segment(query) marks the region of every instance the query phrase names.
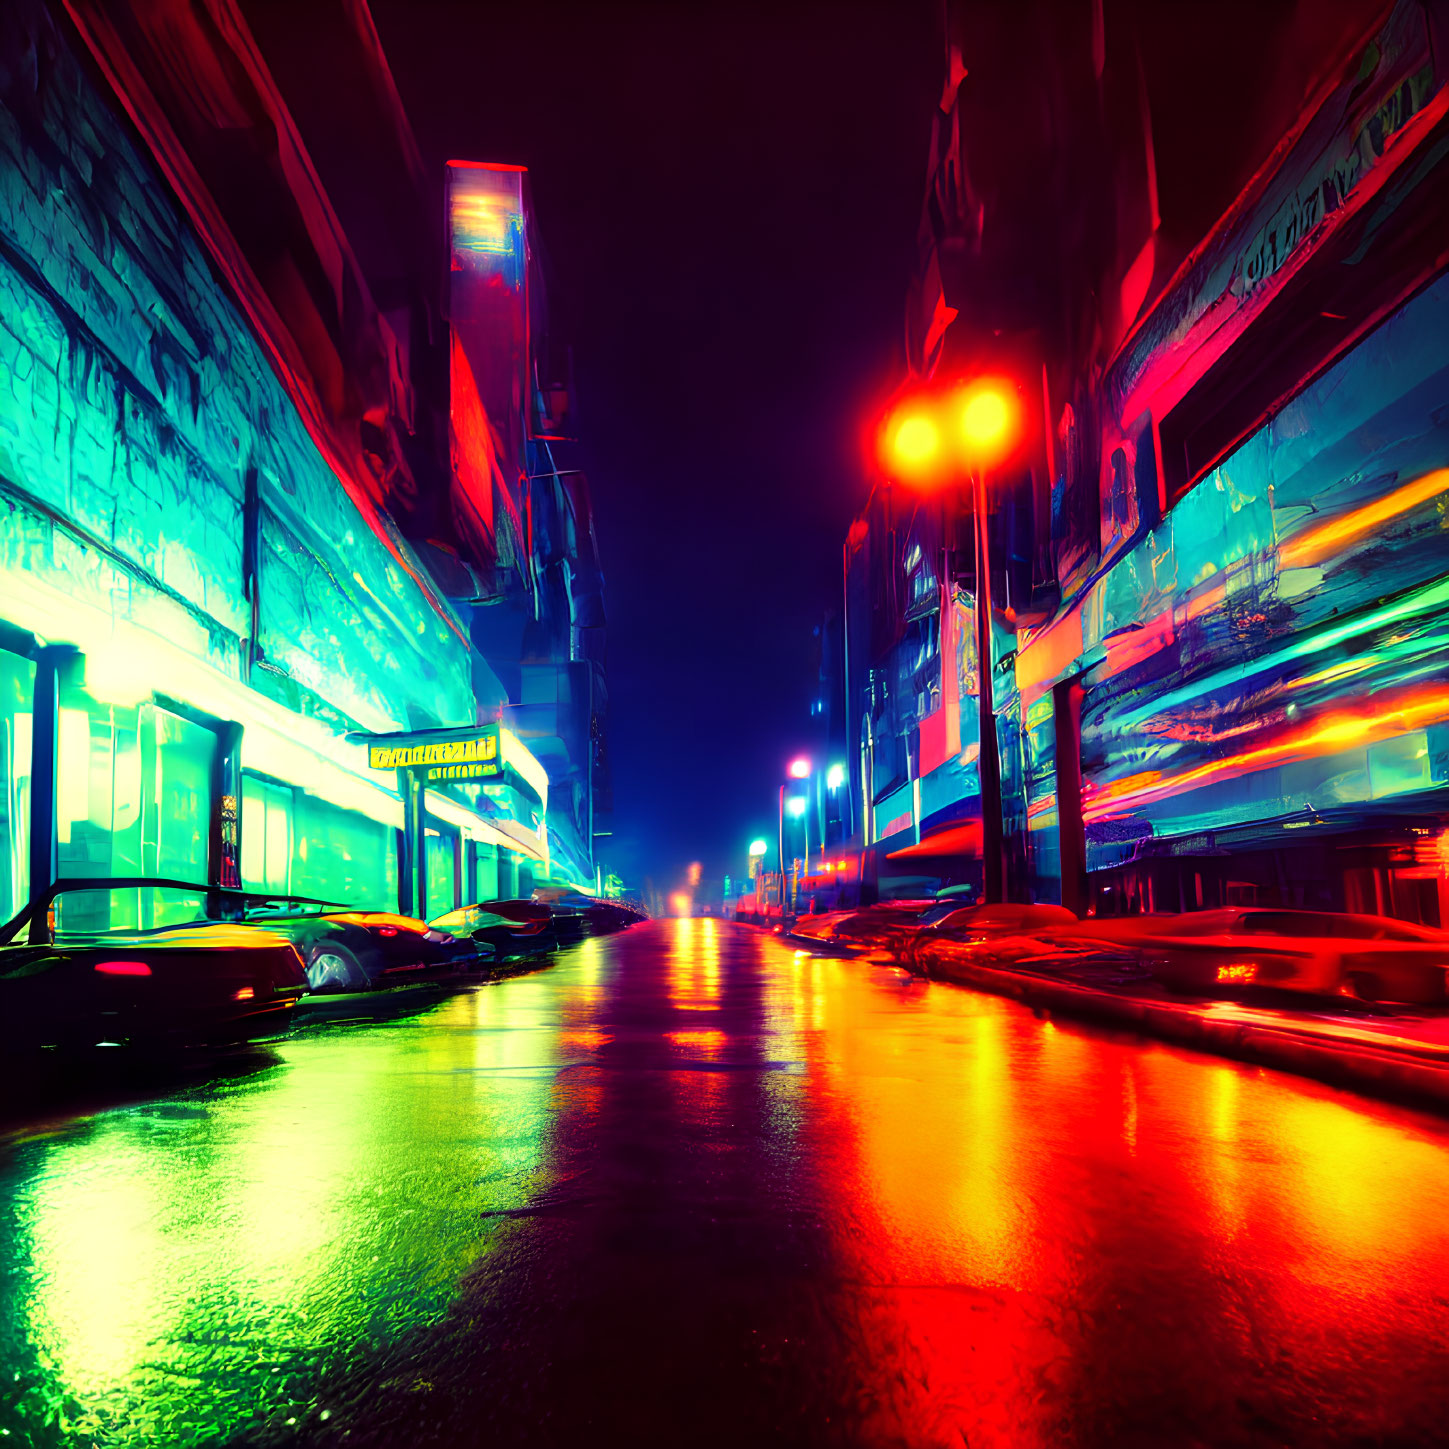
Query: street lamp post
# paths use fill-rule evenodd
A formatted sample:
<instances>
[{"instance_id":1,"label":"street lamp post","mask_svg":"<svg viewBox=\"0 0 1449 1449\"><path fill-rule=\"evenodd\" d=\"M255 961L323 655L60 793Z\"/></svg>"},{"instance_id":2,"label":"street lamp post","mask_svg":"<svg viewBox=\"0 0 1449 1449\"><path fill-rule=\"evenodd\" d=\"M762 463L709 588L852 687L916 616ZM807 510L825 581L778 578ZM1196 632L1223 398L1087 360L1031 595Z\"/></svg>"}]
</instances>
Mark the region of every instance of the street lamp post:
<instances>
[{"instance_id":1,"label":"street lamp post","mask_svg":"<svg viewBox=\"0 0 1449 1449\"><path fill-rule=\"evenodd\" d=\"M784 819L785 785L782 781L779 791L778 862L779 872L781 913L783 918L785 899L785 865L784 842Z\"/></svg>"},{"instance_id":2,"label":"street lamp post","mask_svg":"<svg viewBox=\"0 0 1449 1449\"><path fill-rule=\"evenodd\" d=\"M787 777L792 780L808 781L812 767L811 762L808 758L801 756L790 761L786 768ZM782 783L780 791L780 854L782 885L782 912L783 910L783 884L785 875L784 834L785 802L785 787ZM805 851L804 855L805 867L808 873L809 828L808 819L804 822L805 840ZM808 782L806 788L808 800Z\"/></svg>"},{"instance_id":3,"label":"street lamp post","mask_svg":"<svg viewBox=\"0 0 1449 1449\"><path fill-rule=\"evenodd\" d=\"M979 463L973 471L975 490L976 581L975 590L978 675L978 773L982 811L983 901L990 904L1004 899L1003 828L999 757L994 713L990 564L985 467Z\"/></svg>"},{"instance_id":4,"label":"street lamp post","mask_svg":"<svg viewBox=\"0 0 1449 1449\"><path fill-rule=\"evenodd\" d=\"M922 492L960 489L968 481L972 490L975 554L975 612L978 670L978 767L983 833L983 902L994 903L1004 899L1005 882L1000 767L994 712L987 466L1010 452L1020 434L1016 390L1007 380L986 378L946 392L935 390L907 399L892 414L882 439L885 460L893 475Z\"/></svg>"}]
</instances>

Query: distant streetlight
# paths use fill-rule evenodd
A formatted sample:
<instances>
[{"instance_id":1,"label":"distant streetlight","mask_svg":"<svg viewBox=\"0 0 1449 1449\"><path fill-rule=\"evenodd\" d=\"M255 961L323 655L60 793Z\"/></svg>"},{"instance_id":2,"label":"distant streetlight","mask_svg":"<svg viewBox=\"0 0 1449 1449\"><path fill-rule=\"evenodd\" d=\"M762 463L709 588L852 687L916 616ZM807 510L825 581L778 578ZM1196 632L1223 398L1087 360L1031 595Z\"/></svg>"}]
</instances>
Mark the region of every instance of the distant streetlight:
<instances>
[{"instance_id":1,"label":"distant streetlight","mask_svg":"<svg viewBox=\"0 0 1449 1449\"><path fill-rule=\"evenodd\" d=\"M804 814L807 802L805 796L792 796L787 798L786 805L787 813L793 818L799 819Z\"/></svg>"},{"instance_id":2,"label":"distant streetlight","mask_svg":"<svg viewBox=\"0 0 1449 1449\"><path fill-rule=\"evenodd\" d=\"M805 757L798 757L790 762L786 770L791 779L807 779L811 772L811 761Z\"/></svg>"},{"instance_id":3,"label":"distant streetlight","mask_svg":"<svg viewBox=\"0 0 1449 1449\"><path fill-rule=\"evenodd\" d=\"M990 568L986 468L1005 459L1017 445L1023 432L1018 388L1007 378L983 377L947 389L933 388L904 397L887 419L881 434L880 457L888 475L918 492L931 493L972 486L975 522L976 574L975 585L980 749L978 760L983 826L983 902L1000 902L1005 891L999 754L996 741L992 681Z\"/></svg>"},{"instance_id":4,"label":"distant streetlight","mask_svg":"<svg viewBox=\"0 0 1449 1449\"><path fill-rule=\"evenodd\" d=\"M752 857L762 857L766 855L768 850L768 842L763 839L756 839L751 844L749 848L749 855Z\"/></svg>"},{"instance_id":5,"label":"distant streetlight","mask_svg":"<svg viewBox=\"0 0 1449 1449\"><path fill-rule=\"evenodd\" d=\"M844 786L846 775L844 764L835 764L830 766L827 772L826 782L829 790L834 791Z\"/></svg>"}]
</instances>

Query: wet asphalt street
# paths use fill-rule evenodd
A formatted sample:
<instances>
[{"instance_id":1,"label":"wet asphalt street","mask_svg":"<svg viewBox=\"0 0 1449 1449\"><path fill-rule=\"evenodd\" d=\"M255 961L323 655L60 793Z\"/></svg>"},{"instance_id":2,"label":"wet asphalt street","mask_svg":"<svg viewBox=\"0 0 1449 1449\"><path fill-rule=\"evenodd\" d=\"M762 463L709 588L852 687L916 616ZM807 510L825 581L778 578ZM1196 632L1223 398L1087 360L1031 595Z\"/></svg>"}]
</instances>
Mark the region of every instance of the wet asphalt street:
<instances>
[{"instance_id":1,"label":"wet asphalt street","mask_svg":"<svg viewBox=\"0 0 1449 1449\"><path fill-rule=\"evenodd\" d=\"M804 957L753 929L689 919L654 923L565 952L551 969L445 999L386 1023L312 1025L230 1071L76 1112L32 1112L0 1156L0 1426L5 1444L682 1445L1430 1445L1449 1438L1449 1123L1269 1072L1039 1017L1017 1005L858 962Z\"/></svg>"}]
</instances>

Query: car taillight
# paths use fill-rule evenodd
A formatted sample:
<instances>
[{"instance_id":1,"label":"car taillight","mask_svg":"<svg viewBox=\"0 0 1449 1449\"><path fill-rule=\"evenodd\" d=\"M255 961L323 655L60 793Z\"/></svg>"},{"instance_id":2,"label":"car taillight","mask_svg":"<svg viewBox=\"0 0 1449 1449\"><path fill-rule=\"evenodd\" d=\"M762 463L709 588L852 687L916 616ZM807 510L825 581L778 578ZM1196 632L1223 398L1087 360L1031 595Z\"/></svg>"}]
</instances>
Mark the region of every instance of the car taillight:
<instances>
[{"instance_id":1,"label":"car taillight","mask_svg":"<svg viewBox=\"0 0 1449 1449\"><path fill-rule=\"evenodd\" d=\"M1239 961L1220 965L1216 972L1216 981L1227 983L1249 983L1254 981L1258 973L1258 963L1253 961Z\"/></svg>"},{"instance_id":2,"label":"car taillight","mask_svg":"<svg viewBox=\"0 0 1449 1449\"><path fill-rule=\"evenodd\" d=\"M394 937L399 934L398 928L391 926L382 926L377 928L379 935L386 937Z\"/></svg>"},{"instance_id":3,"label":"car taillight","mask_svg":"<svg viewBox=\"0 0 1449 1449\"><path fill-rule=\"evenodd\" d=\"M148 977L152 975L151 967L145 961L129 960L111 960L96 963L94 970L98 973L117 976Z\"/></svg>"},{"instance_id":4,"label":"car taillight","mask_svg":"<svg viewBox=\"0 0 1449 1449\"><path fill-rule=\"evenodd\" d=\"M254 999L255 993L254 988L250 986L242 986L233 993L233 1000L239 1001L246 1001Z\"/></svg>"}]
</instances>

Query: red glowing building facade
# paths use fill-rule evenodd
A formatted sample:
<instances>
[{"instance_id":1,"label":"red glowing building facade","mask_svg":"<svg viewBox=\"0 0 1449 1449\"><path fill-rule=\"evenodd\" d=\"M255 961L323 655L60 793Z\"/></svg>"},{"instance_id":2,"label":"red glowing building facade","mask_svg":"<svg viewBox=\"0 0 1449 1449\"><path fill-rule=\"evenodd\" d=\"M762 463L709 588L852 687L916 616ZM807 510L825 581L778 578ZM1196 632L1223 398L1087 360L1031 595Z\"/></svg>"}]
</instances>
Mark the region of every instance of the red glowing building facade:
<instances>
[{"instance_id":1,"label":"red glowing building facade","mask_svg":"<svg viewBox=\"0 0 1449 1449\"><path fill-rule=\"evenodd\" d=\"M1380 911L1434 924L1449 920L1449 659L1444 641L1449 603L1449 282L1442 221L1449 212L1449 17L1443 4L1224 5L1200 21L1179 8L1085 0L1080 6L948 7L945 74L906 322L912 372L923 383L1004 370L1015 378L1034 428L1025 456L992 481L994 719L1001 761L1009 893L1106 913L1258 902ZM969 622L974 566L960 510L880 484L846 543L843 676L856 838L868 893L980 879L968 834L980 817L974 706L978 664Z\"/></svg>"}]
</instances>

